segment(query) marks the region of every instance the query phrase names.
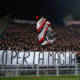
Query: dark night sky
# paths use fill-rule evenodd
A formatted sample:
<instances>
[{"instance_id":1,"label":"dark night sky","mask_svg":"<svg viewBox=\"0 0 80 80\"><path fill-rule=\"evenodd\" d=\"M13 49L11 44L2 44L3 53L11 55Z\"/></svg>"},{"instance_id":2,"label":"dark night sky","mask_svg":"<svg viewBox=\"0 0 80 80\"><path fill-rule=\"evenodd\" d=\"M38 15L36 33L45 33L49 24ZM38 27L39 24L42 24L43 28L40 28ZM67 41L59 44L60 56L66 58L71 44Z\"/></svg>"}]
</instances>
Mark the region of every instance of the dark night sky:
<instances>
[{"instance_id":1,"label":"dark night sky","mask_svg":"<svg viewBox=\"0 0 80 80\"><path fill-rule=\"evenodd\" d=\"M23 0L19 1L21 0L15 0L17 1L12 0L8 2L7 0L2 0L4 1L0 2L0 7L1 5L0 10L0 17L6 14L7 13L11 14L12 17L20 18L29 19L34 19L36 15L45 16L49 17L49 18L53 19L59 23L60 22L63 20L64 16L70 13L71 14L76 18L76 16L80 19L79 13L80 14L79 8L80 6L80 0L36 0L38 1L32 0Z\"/></svg>"}]
</instances>

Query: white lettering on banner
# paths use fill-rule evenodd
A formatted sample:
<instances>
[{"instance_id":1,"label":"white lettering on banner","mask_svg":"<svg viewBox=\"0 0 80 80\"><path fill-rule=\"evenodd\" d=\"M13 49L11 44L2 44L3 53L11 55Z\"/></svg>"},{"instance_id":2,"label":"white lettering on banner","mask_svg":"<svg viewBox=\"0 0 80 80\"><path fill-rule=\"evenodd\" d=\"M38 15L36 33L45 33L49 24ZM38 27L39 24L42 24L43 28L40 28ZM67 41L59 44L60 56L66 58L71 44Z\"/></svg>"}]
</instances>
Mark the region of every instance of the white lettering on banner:
<instances>
[{"instance_id":1,"label":"white lettering on banner","mask_svg":"<svg viewBox=\"0 0 80 80\"><path fill-rule=\"evenodd\" d=\"M34 51L30 51L22 52L16 51L4 50L0 50L0 64L3 65L33 65L48 66L56 66L56 65L60 66L64 65L62 66L69 65L73 65L71 66L75 65L76 57L76 51L75 53L69 52L46 52Z\"/></svg>"}]
</instances>

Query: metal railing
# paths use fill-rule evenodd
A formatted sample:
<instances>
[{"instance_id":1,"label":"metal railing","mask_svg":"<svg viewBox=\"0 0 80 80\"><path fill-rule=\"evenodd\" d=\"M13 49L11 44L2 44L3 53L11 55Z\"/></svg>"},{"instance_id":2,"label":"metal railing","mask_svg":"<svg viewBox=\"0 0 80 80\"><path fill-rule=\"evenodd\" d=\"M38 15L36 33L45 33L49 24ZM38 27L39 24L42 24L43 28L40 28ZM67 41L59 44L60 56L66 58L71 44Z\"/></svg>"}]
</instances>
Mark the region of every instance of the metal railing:
<instances>
[{"instance_id":1,"label":"metal railing","mask_svg":"<svg viewBox=\"0 0 80 80\"><path fill-rule=\"evenodd\" d=\"M67 66L61 67L55 66L57 67L47 66L48 67L44 66L45 67L41 66L37 66L39 65L33 66L25 66L23 65L19 66L5 65L0 65L0 76L2 77L3 76L7 77L11 77L15 76L13 77L20 76L56 76L69 75L80 75L80 63L78 67L72 66Z\"/></svg>"}]
</instances>

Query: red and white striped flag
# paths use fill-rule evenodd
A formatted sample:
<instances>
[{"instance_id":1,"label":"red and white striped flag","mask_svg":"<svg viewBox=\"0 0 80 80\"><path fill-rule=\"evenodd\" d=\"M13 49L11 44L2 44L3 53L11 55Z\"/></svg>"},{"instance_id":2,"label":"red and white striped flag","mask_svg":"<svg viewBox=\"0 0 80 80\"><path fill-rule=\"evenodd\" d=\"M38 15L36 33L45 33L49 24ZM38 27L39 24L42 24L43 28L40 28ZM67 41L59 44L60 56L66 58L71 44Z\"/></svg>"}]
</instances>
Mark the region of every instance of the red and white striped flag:
<instances>
[{"instance_id":1,"label":"red and white striped flag","mask_svg":"<svg viewBox=\"0 0 80 80\"><path fill-rule=\"evenodd\" d=\"M38 40L39 44L43 45L53 43L53 41L56 39L52 37L55 35L53 34L53 30L51 28L51 23L49 21L48 22L46 18L42 17L36 16L36 25L38 36Z\"/></svg>"}]
</instances>

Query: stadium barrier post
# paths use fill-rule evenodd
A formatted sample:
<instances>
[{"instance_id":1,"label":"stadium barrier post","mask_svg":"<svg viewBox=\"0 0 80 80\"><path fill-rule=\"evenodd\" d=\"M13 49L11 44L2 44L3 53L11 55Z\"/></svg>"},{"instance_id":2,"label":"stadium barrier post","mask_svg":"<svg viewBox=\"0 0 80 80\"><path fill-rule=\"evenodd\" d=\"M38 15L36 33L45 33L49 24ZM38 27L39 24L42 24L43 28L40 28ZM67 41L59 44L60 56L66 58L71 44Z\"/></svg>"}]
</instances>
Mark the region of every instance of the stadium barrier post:
<instances>
[{"instance_id":1,"label":"stadium barrier post","mask_svg":"<svg viewBox=\"0 0 80 80\"><path fill-rule=\"evenodd\" d=\"M56 74L57 73L56 75L59 76L59 69L57 64L57 68L56 66L57 70Z\"/></svg>"},{"instance_id":2,"label":"stadium barrier post","mask_svg":"<svg viewBox=\"0 0 80 80\"><path fill-rule=\"evenodd\" d=\"M78 73L77 72L78 66L77 62L78 64L77 59L75 59L75 73L76 77Z\"/></svg>"},{"instance_id":3,"label":"stadium barrier post","mask_svg":"<svg viewBox=\"0 0 80 80\"><path fill-rule=\"evenodd\" d=\"M18 70L18 66L17 64L16 75L18 78L18 74L19 68Z\"/></svg>"},{"instance_id":4,"label":"stadium barrier post","mask_svg":"<svg viewBox=\"0 0 80 80\"><path fill-rule=\"evenodd\" d=\"M37 76L39 76L39 65L37 65Z\"/></svg>"}]
</instances>

